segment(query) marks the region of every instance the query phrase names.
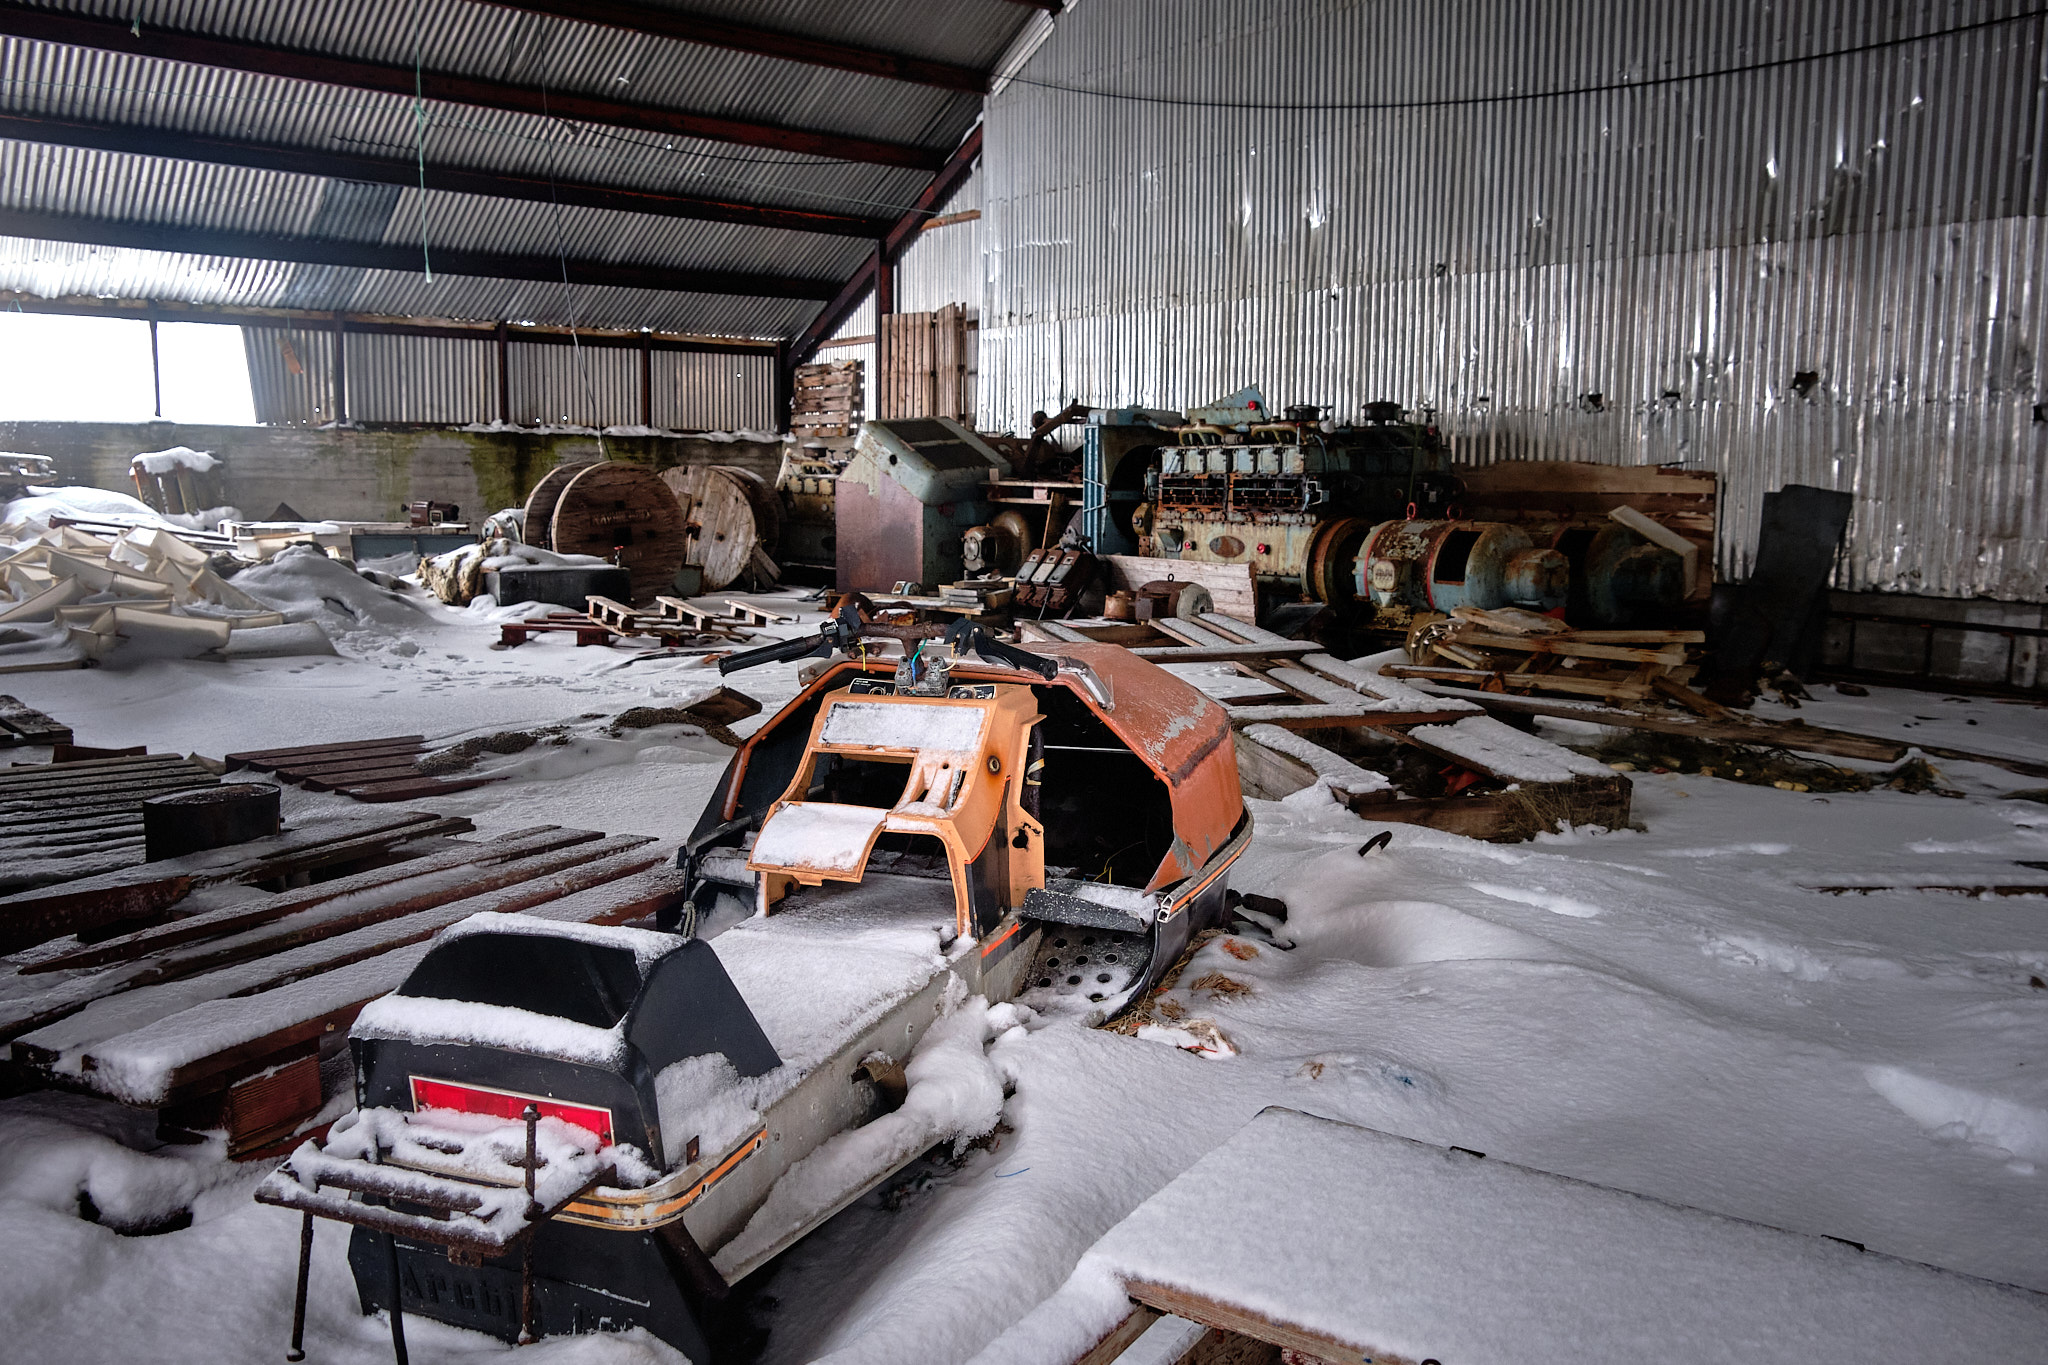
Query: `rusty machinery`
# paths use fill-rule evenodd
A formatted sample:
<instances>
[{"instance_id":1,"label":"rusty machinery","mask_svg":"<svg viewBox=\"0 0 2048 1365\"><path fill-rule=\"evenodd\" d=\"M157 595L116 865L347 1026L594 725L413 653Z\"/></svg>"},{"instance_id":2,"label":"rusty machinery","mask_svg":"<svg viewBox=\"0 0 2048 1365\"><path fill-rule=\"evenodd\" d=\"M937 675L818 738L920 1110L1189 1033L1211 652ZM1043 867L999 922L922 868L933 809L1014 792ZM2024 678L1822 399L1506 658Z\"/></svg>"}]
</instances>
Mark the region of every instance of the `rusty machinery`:
<instances>
[{"instance_id":1,"label":"rusty machinery","mask_svg":"<svg viewBox=\"0 0 2048 1365\"><path fill-rule=\"evenodd\" d=\"M1434 424L1411 422L1394 402L1370 403L1359 426L1332 425L1313 407L1289 407L1275 419L1255 387L1180 417L1122 408L1094 413L1084 444L1084 530L1097 553L1132 553L1213 563L1248 563L1263 603L1326 603L1352 628L1404 627L1414 612L1524 605L1592 625L1628 625L1676 610L1685 592L1679 557L1618 524L1583 522L1523 525L1463 518L1461 485L1449 465L1449 449Z\"/></svg>"}]
</instances>

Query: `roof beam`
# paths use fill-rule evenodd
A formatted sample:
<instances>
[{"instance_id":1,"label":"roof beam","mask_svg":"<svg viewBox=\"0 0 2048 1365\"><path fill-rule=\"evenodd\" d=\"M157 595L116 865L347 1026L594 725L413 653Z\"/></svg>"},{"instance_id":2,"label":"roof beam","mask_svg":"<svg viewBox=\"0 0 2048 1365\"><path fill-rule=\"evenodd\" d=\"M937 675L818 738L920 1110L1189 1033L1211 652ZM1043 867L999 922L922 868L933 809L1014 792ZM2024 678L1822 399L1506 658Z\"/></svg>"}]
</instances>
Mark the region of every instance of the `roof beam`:
<instances>
[{"instance_id":1,"label":"roof beam","mask_svg":"<svg viewBox=\"0 0 2048 1365\"><path fill-rule=\"evenodd\" d=\"M895 261L917 236L924 222L933 216L971 174L982 147L983 128L979 123L958 146L911 207L886 234L875 256L870 256L788 348L791 365L805 363L825 339L844 322L874 286L876 267L881 260Z\"/></svg>"},{"instance_id":2,"label":"roof beam","mask_svg":"<svg viewBox=\"0 0 2048 1365\"><path fill-rule=\"evenodd\" d=\"M428 268L419 247L290 237L16 210L0 210L0 236L176 253L419 273ZM838 281L714 270L689 269L448 249L431 252L432 268L443 274L659 291L828 300L839 290Z\"/></svg>"},{"instance_id":3,"label":"roof beam","mask_svg":"<svg viewBox=\"0 0 2048 1365\"><path fill-rule=\"evenodd\" d=\"M412 97L416 93L435 101L731 144L770 148L830 159L929 170L944 164L941 154L923 147L626 103L595 96L415 69L153 28L135 34L129 25L27 7L18 0L0 0L0 35L32 40Z\"/></svg>"},{"instance_id":4,"label":"roof beam","mask_svg":"<svg viewBox=\"0 0 2048 1365\"><path fill-rule=\"evenodd\" d=\"M199 136L159 129L87 123L0 113L0 138L372 183L416 187L422 182L431 190L834 235L878 239L888 232L893 220L680 195L656 191L439 166L413 161Z\"/></svg>"},{"instance_id":5,"label":"roof beam","mask_svg":"<svg viewBox=\"0 0 2048 1365\"><path fill-rule=\"evenodd\" d=\"M873 50L697 15L611 0L483 0L500 8L545 15L680 41L905 82L979 94L988 92L988 74L971 67Z\"/></svg>"}]
</instances>

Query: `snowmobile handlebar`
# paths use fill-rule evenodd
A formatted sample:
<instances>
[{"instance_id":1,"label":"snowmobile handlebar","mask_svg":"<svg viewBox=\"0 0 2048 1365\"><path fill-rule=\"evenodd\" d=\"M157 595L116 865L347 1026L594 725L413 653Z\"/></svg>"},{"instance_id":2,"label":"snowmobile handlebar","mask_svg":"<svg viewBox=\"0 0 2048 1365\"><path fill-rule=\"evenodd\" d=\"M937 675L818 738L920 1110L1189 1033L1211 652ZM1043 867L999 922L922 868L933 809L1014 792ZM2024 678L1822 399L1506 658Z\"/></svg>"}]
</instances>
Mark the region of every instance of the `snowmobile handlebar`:
<instances>
[{"instance_id":1,"label":"snowmobile handlebar","mask_svg":"<svg viewBox=\"0 0 2048 1365\"><path fill-rule=\"evenodd\" d=\"M831 654L835 650L850 650L865 633L883 634L862 621L854 599L849 596L838 614L816 633L728 655L717 662L721 675L769 663ZM961 619L945 631L945 638L957 652L974 652L987 662L1038 674L1049 682L1058 675L1057 660L1004 644L982 627Z\"/></svg>"},{"instance_id":2,"label":"snowmobile handlebar","mask_svg":"<svg viewBox=\"0 0 2048 1365\"><path fill-rule=\"evenodd\" d=\"M947 632L947 639L958 652L972 651L988 662L1036 673L1048 681L1055 679L1058 671L1058 660L1003 644L980 626L962 620L955 623Z\"/></svg>"}]
</instances>

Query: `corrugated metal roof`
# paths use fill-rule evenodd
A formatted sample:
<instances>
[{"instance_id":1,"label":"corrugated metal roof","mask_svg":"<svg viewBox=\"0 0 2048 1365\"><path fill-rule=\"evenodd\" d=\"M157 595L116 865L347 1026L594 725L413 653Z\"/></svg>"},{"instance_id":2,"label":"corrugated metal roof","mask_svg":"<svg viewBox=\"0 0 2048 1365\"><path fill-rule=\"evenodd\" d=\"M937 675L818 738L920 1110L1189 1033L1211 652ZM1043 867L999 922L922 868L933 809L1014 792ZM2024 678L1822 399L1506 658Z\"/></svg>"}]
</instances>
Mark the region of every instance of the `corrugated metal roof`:
<instances>
[{"instance_id":1,"label":"corrugated metal roof","mask_svg":"<svg viewBox=\"0 0 2048 1365\"><path fill-rule=\"evenodd\" d=\"M2048 23L2021 0L1963 0L1935 7L1810 0L1667 6L1632 0L1400 0L1355 7L1296 0L1127 0L1078 6L988 110L980 422L1004 431L1069 399L1178 408L1259 381L1272 401L1333 404L1346 417L1377 398L1435 411L1464 459L1551 458L1682 463L1722 474L1721 570L1746 576L1764 493L1795 481L1858 493L1845 588L2040 600L2048 595L2048 427L2032 420L2048 326Z\"/></svg>"},{"instance_id":2,"label":"corrugated metal roof","mask_svg":"<svg viewBox=\"0 0 2048 1365\"><path fill-rule=\"evenodd\" d=\"M455 0L52 0L39 8L105 20L402 66L539 88L925 147L945 155L980 117L979 96ZM0 143L0 205L174 225L410 245L420 239L423 202L429 247L577 257L672 267L838 278L850 275L869 248L859 239L414 190L350 187L326 179L27 143ZM270 266L121 250L56 251L37 245L8 247L0 275L12 287L236 304L393 311L773 337L794 335L816 313L816 303L440 278L433 282L355 268ZM0 111L395 159L417 156L422 134L414 102L400 95L10 38L0 40ZM903 212L930 178L927 173L428 100L423 141L431 164L888 218ZM985 68L1034 17L1030 8L989 0L911 7L875 1L778 0L684 8L768 28Z\"/></svg>"}]
</instances>

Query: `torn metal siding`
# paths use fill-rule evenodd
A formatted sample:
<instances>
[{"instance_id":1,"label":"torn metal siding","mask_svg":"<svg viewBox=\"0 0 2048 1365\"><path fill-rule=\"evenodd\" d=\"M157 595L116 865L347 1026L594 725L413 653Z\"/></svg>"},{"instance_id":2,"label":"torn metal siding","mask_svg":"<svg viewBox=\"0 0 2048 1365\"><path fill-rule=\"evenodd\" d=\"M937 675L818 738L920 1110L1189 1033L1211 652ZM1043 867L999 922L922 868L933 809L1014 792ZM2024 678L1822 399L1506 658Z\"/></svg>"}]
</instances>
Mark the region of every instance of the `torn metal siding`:
<instances>
[{"instance_id":1,"label":"torn metal siding","mask_svg":"<svg viewBox=\"0 0 2048 1365\"><path fill-rule=\"evenodd\" d=\"M1551 458L1684 463L1723 475L1722 572L1746 575L1763 494L1790 481L1853 489L1859 498L1842 588L2039 600L2048 596L2048 503L2039 486L2048 425L2033 422L2048 264L2048 22L2005 0L1920 9L1822 0L1670 8L1620 0L1358 4L1083 0L988 108L980 421L1002 431L1070 399L1177 407L1259 381L1273 401L1331 403L1343 417L1382 397L1436 413L1464 459ZM1143 96L1116 101L1048 85Z\"/></svg>"}]
</instances>

